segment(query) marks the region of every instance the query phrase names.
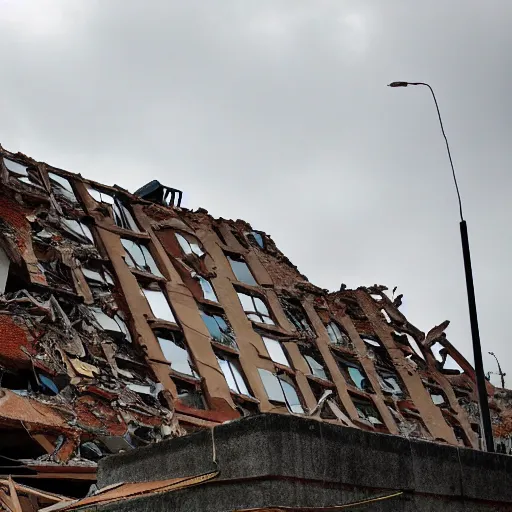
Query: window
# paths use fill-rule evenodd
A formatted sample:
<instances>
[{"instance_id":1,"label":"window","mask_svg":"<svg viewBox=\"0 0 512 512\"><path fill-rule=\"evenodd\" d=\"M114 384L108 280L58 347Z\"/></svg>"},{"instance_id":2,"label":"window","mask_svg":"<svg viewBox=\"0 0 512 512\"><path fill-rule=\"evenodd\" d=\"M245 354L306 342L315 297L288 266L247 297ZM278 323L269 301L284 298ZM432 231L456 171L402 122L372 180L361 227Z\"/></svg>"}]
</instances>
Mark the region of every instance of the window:
<instances>
[{"instance_id":1,"label":"window","mask_svg":"<svg viewBox=\"0 0 512 512\"><path fill-rule=\"evenodd\" d=\"M0 247L0 294L4 294L8 276L9 276L10 260L9 258L1 246Z\"/></svg>"},{"instance_id":2,"label":"window","mask_svg":"<svg viewBox=\"0 0 512 512\"><path fill-rule=\"evenodd\" d=\"M303 355L309 367L311 374L312 375L325 380L330 380L323 366L313 357L309 355Z\"/></svg>"},{"instance_id":3,"label":"window","mask_svg":"<svg viewBox=\"0 0 512 512\"><path fill-rule=\"evenodd\" d=\"M228 346L232 348L237 349L235 337L231 328L222 316L201 311L201 316L208 330L211 337L214 341Z\"/></svg>"},{"instance_id":4,"label":"window","mask_svg":"<svg viewBox=\"0 0 512 512\"><path fill-rule=\"evenodd\" d=\"M370 400L365 400L362 398L356 398L353 396L351 396L359 416L363 420L370 423L373 426L379 425L383 425L382 419L378 411L374 405Z\"/></svg>"},{"instance_id":5,"label":"window","mask_svg":"<svg viewBox=\"0 0 512 512\"><path fill-rule=\"evenodd\" d=\"M257 283L252 274L247 264L244 259L240 256L228 255L227 258L231 266L233 272L237 280L246 284L256 286Z\"/></svg>"},{"instance_id":6,"label":"window","mask_svg":"<svg viewBox=\"0 0 512 512\"><path fill-rule=\"evenodd\" d=\"M353 385L354 385L360 390L372 392L373 390L365 373L363 369L359 364L354 361L347 359L341 357L335 354L334 356L338 365L338 366L344 375L346 380Z\"/></svg>"},{"instance_id":7,"label":"window","mask_svg":"<svg viewBox=\"0 0 512 512\"><path fill-rule=\"evenodd\" d=\"M294 385L289 382L287 377L283 375L276 375L269 371L264 369L258 369L259 374L264 386L265 390L270 401L285 404L290 412L298 414L302 414L305 413Z\"/></svg>"},{"instance_id":8,"label":"window","mask_svg":"<svg viewBox=\"0 0 512 512\"><path fill-rule=\"evenodd\" d=\"M174 233L182 250L186 255L194 254L199 257L201 257L205 254L200 245L198 241L192 236L188 234L182 233Z\"/></svg>"},{"instance_id":9,"label":"window","mask_svg":"<svg viewBox=\"0 0 512 512\"><path fill-rule=\"evenodd\" d=\"M331 343L335 345L340 345L346 347L351 347L352 344L348 335L342 330L340 328L335 322L330 322L326 327Z\"/></svg>"},{"instance_id":10,"label":"window","mask_svg":"<svg viewBox=\"0 0 512 512\"><path fill-rule=\"evenodd\" d=\"M269 354L271 359L276 363L289 367L290 366L281 343L274 339L269 338L262 336L262 339Z\"/></svg>"},{"instance_id":11,"label":"window","mask_svg":"<svg viewBox=\"0 0 512 512\"><path fill-rule=\"evenodd\" d=\"M74 191L69 180L63 177L53 173L49 172L48 175L53 191L55 194L63 197L72 203L76 203L77 201Z\"/></svg>"},{"instance_id":12,"label":"window","mask_svg":"<svg viewBox=\"0 0 512 512\"><path fill-rule=\"evenodd\" d=\"M157 292L156 290L142 289L142 293L143 293L146 299L155 318L160 319L174 323L176 323L175 319L169 304L163 292L159 290Z\"/></svg>"},{"instance_id":13,"label":"window","mask_svg":"<svg viewBox=\"0 0 512 512\"><path fill-rule=\"evenodd\" d=\"M217 355L217 359L220 367L224 375L230 390L236 393L244 395L251 396L245 383L239 363L233 359L230 359L224 356Z\"/></svg>"},{"instance_id":14,"label":"window","mask_svg":"<svg viewBox=\"0 0 512 512\"><path fill-rule=\"evenodd\" d=\"M380 384L383 391L392 395L398 396L404 394L403 390L400 383L400 378L396 373L386 370L377 368L377 372L379 376Z\"/></svg>"},{"instance_id":15,"label":"window","mask_svg":"<svg viewBox=\"0 0 512 512\"><path fill-rule=\"evenodd\" d=\"M205 402L204 397L198 385L176 379L174 381L176 385L177 391L177 398L185 405L192 408L204 410L205 408Z\"/></svg>"},{"instance_id":16,"label":"window","mask_svg":"<svg viewBox=\"0 0 512 512\"><path fill-rule=\"evenodd\" d=\"M22 177L28 177L27 168L27 166L21 164L13 160L4 157L3 160L5 166L9 172Z\"/></svg>"},{"instance_id":17,"label":"window","mask_svg":"<svg viewBox=\"0 0 512 512\"><path fill-rule=\"evenodd\" d=\"M246 235L249 239L249 240L253 241L261 248L265 248L265 244L263 236L264 235L260 232L256 231L252 231L248 233L246 233Z\"/></svg>"},{"instance_id":18,"label":"window","mask_svg":"<svg viewBox=\"0 0 512 512\"><path fill-rule=\"evenodd\" d=\"M82 267L82 271L84 275L90 286L113 286L114 282L112 277L110 273L103 267L99 270L94 270L86 267Z\"/></svg>"},{"instance_id":19,"label":"window","mask_svg":"<svg viewBox=\"0 0 512 512\"><path fill-rule=\"evenodd\" d=\"M122 335L126 340L131 342L131 337L128 328L124 319L121 312L117 312L113 317L106 315L100 308L96 307L91 307L90 310L92 313L98 327L110 333L118 333Z\"/></svg>"},{"instance_id":20,"label":"window","mask_svg":"<svg viewBox=\"0 0 512 512\"><path fill-rule=\"evenodd\" d=\"M61 218L62 225L67 232L79 239L79 240L88 244L94 244L94 238L88 226L79 221L71 219Z\"/></svg>"},{"instance_id":21,"label":"window","mask_svg":"<svg viewBox=\"0 0 512 512\"><path fill-rule=\"evenodd\" d=\"M197 278L201 287L203 293L203 297L208 300L215 302L219 302L216 295L210 282L199 275Z\"/></svg>"},{"instance_id":22,"label":"window","mask_svg":"<svg viewBox=\"0 0 512 512\"><path fill-rule=\"evenodd\" d=\"M244 293L238 291L238 296L245 313L246 313L248 319L259 323L264 323L270 325L275 325L271 317L267 307L263 301L263 300L258 297Z\"/></svg>"},{"instance_id":23,"label":"window","mask_svg":"<svg viewBox=\"0 0 512 512\"><path fill-rule=\"evenodd\" d=\"M148 248L144 245L128 239L121 238L121 242L126 252L125 261L129 267L145 272L148 272L158 277L163 277L158 268Z\"/></svg>"},{"instance_id":24,"label":"window","mask_svg":"<svg viewBox=\"0 0 512 512\"><path fill-rule=\"evenodd\" d=\"M170 331L163 335L157 334L157 338L164 357L170 362L171 370L194 377L198 377L197 373L194 371L190 356L184 342L183 335L180 333Z\"/></svg>"},{"instance_id":25,"label":"window","mask_svg":"<svg viewBox=\"0 0 512 512\"><path fill-rule=\"evenodd\" d=\"M281 303L287 317L297 330L298 331L308 335L309 336L314 336L314 332L307 319L306 314L302 306L299 301L292 299L281 298Z\"/></svg>"},{"instance_id":26,"label":"window","mask_svg":"<svg viewBox=\"0 0 512 512\"><path fill-rule=\"evenodd\" d=\"M114 221L116 225L122 228L136 232L140 232L140 231L130 211L125 207L120 199L111 195L88 186L87 189L90 195L97 201L111 205Z\"/></svg>"}]
</instances>

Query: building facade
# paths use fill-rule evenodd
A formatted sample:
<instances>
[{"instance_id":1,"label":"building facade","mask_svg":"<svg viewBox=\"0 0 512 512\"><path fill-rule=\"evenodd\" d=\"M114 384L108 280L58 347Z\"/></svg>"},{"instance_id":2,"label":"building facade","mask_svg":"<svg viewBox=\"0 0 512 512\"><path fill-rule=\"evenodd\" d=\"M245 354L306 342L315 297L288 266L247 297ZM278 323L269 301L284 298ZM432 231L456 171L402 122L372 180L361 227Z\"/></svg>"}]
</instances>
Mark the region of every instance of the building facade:
<instances>
[{"instance_id":1,"label":"building facade","mask_svg":"<svg viewBox=\"0 0 512 512\"><path fill-rule=\"evenodd\" d=\"M330 293L310 283L265 233L240 220L213 219L204 208L193 212L180 206L181 193L152 182L134 195L119 187L109 187L0 148L0 376L0 453L17 468L10 473L46 478L60 467L63 479L94 480L94 463L107 454L142 446L260 412L294 414L355 428L479 448L479 419L474 369L445 337L446 321L425 334L410 324L400 311L401 296L394 297L383 285ZM509 447L509 392L488 385L496 435Z\"/></svg>"}]
</instances>

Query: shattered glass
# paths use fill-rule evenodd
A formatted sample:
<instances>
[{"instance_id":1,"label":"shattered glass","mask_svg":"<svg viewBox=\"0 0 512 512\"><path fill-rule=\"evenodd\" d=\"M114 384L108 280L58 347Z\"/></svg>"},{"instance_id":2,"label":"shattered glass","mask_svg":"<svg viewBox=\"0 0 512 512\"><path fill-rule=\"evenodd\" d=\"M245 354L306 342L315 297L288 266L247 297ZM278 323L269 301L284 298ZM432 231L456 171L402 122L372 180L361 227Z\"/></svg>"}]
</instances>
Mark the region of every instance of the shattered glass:
<instances>
[{"instance_id":1,"label":"shattered glass","mask_svg":"<svg viewBox=\"0 0 512 512\"><path fill-rule=\"evenodd\" d=\"M94 244L94 238L91 231L86 225L81 222L71 219L61 218L61 221L67 231L74 235L85 242Z\"/></svg>"},{"instance_id":2,"label":"shattered glass","mask_svg":"<svg viewBox=\"0 0 512 512\"><path fill-rule=\"evenodd\" d=\"M329 380L329 379L322 365L312 357L308 355L305 355L304 358L305 358L312 373L315 376L325 380Z\"/></svg>"},{"instance_id":3,"label":"shattered glass","mask_svg":"<svg viewBox=\"0 0 512 512\"><path fill-rule=\"evenodd\" d=\"M158 268L149 250L146 246L125 238L121 238L121 242L128 256L125 260L127 264L131 267L141 271L148 272L158 277L163 277Z\"/></svg>"},{"instance_id":4,"label":"shattered glass","mask_svg":"<svg viewBox=\"0 0 512 512\"><path fill-rule=\"evenodd\" d=\"M196 377L197 376L193 369L188 351L180 346L172 340L160 337L157 337L162 351L166 360L170 362L170 366L174 371Z\"/></svg>"},{"instance_id":5,"label":"shattered glass","mask_svg":"<svg viewBox=\"0 0 512 512\"><path fill-rule=\"evenodd\" d=\"M234 335L232 329L228 325L222 316L208 313L204 311L201 311L201 316L213 340L236 349L238 348L236 344Z\"/></svg>"},{"instance_id":6,"label":"shattered glass","mask_svg":"<svg viewBox=\"0 0 512 512\"><path fill-rule=\"evenodd\" d=\"M280 383L282 387L284 395L285 396L287 405L290 411L297 414L303 414L304 410L302 406L298 395L295 388L289 383L285 379L279 378Z\"/></svg>"},{"instance_id":7,"label":"shattered glass","mask_svg":"<svg viewBox=\"0 0 512 512\"><path fill-rule=\"evenodd\" d=\"M76 196L70 183L67 179L56 174L49 172L48 175L55 193L62 195L66 199L73 203L77 202Z\"/></svg>"},{"instance_id":8,"label":"shattered glass","mask_svg":"<svg viewBox=\"0 0 512 512\"><path fill-rule=\"evenodd\" d=\"M218 300L211 284L209 281L198 275L198 279L203 292L203 297L208 300L215 302L218 302Z\"/></svg>"},{"instance_id":9,"label":"shattered glass","mask_svg":"<svg viewBox=\"0 0 512 512\"><path fill-rule=\"evenodd\" d=\"M187 234L174 233L181 248L185 254L194 254L201 258L205 254L200 245L198 241L191 236Z\"/></svg>"},{"instance_id":10,"label":"shattered glass","mask_svg":"<svg viewBox=\"0 0 512 512\"><path fill-rule=\"evenodd\" d=\"M264 323L270 325L275 325L269 314L269 312L264 302L258 297L250 295L241 292L237 292L238 296L242 306L247 315L248 319L252 320L259 323Z\"/></svg>"}]
</instances>

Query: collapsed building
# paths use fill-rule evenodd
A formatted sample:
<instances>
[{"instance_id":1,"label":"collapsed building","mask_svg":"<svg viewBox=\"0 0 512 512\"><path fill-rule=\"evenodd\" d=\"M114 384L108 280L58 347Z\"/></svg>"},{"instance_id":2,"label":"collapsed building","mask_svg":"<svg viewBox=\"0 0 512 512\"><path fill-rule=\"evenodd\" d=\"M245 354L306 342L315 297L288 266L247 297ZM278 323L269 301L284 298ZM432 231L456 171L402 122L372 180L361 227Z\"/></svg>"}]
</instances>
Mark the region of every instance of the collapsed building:
<instances>
[{"instance_id":1,"label":"collapsed building","mask_svg":"<svg viewBox=\"0 0 512 512\"><path fill-rule=\"evenodd\" d=\"M277 247L269 235L240 220L214 219L204 208L193 212L181 206L181 192L153 181L133 194L118 186L107 186L0 148L0 473L48 493L61 492L82 496L96 479L96 463L107 455L127 451L259 413L277 413L302 416L347 427L481 449L475 370L446 337L447 320L424 334L400 312L401 298L378 285L331 293L310 283ZM487 385L498 451L510 453L512 424L511 392Z\"/></svg>"}]
</instances>

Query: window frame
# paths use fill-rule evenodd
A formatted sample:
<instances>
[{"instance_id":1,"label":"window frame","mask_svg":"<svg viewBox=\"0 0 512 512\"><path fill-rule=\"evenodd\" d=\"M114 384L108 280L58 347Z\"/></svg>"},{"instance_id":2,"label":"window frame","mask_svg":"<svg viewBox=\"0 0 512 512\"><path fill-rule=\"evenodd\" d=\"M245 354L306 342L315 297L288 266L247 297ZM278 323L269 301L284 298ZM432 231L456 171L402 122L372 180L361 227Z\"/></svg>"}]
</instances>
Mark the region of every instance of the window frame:
<instances>
[{"instance_id":1,"label":"window frame","mask_svg":"<svg viewBox=\"0 0 512 512\"><path fill-rule=\"evenodd\" d=\"M126 264L132 269L149 274L158 278L162 278L164 277L160 271L158 265L153 256L149 247L150 243L144 243L127 238L121 237L120 241L126 256L123 258ZM125 244L125 241L134 244L131 247L135 246L139 250L145 265L141 267L137 260ZM148 260L147 255L151 259L149 260L152 264L148 264ZM127 260L127 258L134 264L132 266ZM156 270L156 273L153 271Z\"/></svg>"},{"instance_id":2,"label":"window frame","mask_svg":"<svg viewBox=\"0 0 512 512\"><path fill-rule=\"evenodd\" d=\"M241 291L237 290L239 301L245 314L248 319L257 323L265 325L271 325L275 326L276 324L270 310L264 300L258 295L250 293L246 291ZM244 303L241 297L241 295L250 299L254 309L249 311L245 309ZM255 299L259 300L263 305L266 311L266 314L261 312L257 308ZM250 317L257 317L258 319L257 321ZM265 321L266 318L269 321Z\"/></svg>"}]
</instances>

